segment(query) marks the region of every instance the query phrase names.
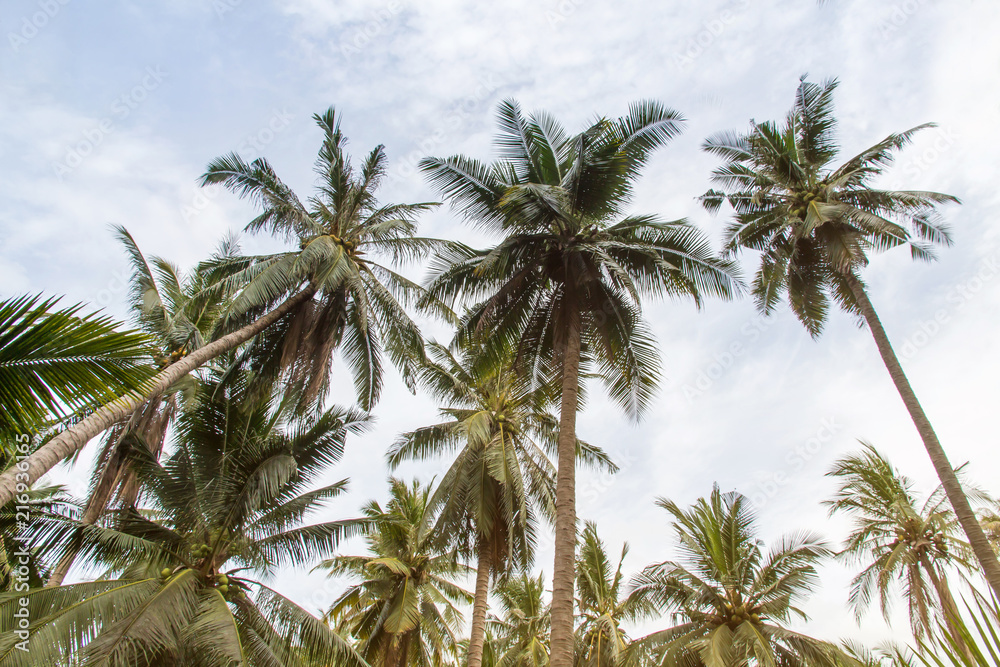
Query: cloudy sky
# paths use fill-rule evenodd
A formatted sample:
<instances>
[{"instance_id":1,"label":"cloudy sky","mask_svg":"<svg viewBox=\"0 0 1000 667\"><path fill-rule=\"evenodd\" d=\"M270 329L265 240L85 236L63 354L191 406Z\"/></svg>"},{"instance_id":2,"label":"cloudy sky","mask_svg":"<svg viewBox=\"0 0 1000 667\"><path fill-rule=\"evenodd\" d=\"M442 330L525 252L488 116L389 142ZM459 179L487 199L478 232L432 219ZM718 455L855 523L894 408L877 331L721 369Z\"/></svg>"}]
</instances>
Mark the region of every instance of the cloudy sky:
<instances>
[{"instance_id":1,"label":"cloudy sky","mask_svg":"<svg viewBox=\"0 0 1000 667\"><path fill-rule=\"evenodd\" d=\"M987 0L810 0L664 2L556 0L463 3L453 1L179 0L174 2L6 0L0 8L0 295L55 293L124 318L126 263L109 227L124 224L145 251L190 268L228 232L241 229L254 211L227 193L195 186L209 159L236 150L249 160L264 155L299 193L309 193L319 134L310 116L335 104L356 156L385 143L391 163L383 201L429 201L436 195L412 168L422 156L462 153L490 160L494 108L501 99L516 98L527 109L547 109L576 131L598 115L619 116L634 99L655 98L687 117L685 133L654 157L637 190L633 211L693 220L717 241L726 212L711 218L696 205L716 161L698 149L706 135L784 116L800 76L841 79L836 97L843 151L850 155L894 132L931 120L939 124L903 153L884 185L951 192L964 202L945 211L957 242L934 264L914 264L904 249L876 258L865 274L874 301L953 463L971 461L972 477L992 492L999 493L996 426L1000 235L995 225L1000 90L998 86L1000 6ZM766 321L746 302L708 302L701 312L685 302L649 303L646 313L660 341L668 380L642 424L631 424L597 392L580 420L581 436L608 449L623 469L615 478L585 473L579 483L579 515L595 521L612 552L629 540L628 572L673 555L665 512L653 506L660 495L688 504L718 484L756 499L765 540L799 528L820 531L836 543L848 525L827 515L821 503L835 487L823 474L834 459L870 440L927 491L934 487L933 471L867 332L837 312L820 341L813 341L784 308ZM413 397L392 377L372 434L351 442L345 460L330 476L352 478L352 494L329 508L330 517L352 515L366 499L385 496L383 454L396 433L429 423L436 407L425 397ZM845 607L851 568L832 563L822 569L823 587L806 605L815 635L876 641L905 634L905 618L897 613L890 629L872 612L860 628ZM343 587L316 574L284 573L277 585L316 611ZM426 234L485 244L444 206L422 220ZM442 467L429 463L400 470L429 479ZM248 253L280 246L268 239L246 238ZM544 548L537 567L551 573L551 549ZM82 492L85 477L63 478Z\"/></svg>"}]
</instances>

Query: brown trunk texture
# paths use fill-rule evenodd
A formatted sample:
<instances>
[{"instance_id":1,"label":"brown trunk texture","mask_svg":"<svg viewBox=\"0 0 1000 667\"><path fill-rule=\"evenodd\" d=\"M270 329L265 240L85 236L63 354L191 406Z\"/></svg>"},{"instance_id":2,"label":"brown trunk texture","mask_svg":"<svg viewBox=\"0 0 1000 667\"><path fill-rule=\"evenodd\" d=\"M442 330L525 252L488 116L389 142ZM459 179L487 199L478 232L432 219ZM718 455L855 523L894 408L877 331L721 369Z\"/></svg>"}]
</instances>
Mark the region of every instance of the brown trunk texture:
<instances>
[{"instance_id":1,"label":"brown trunk texture","mask_svg":"<svg viewBox=\"0 0 1000 667\"><path fill-rule=\"evenodd\" d=\"M481 667L484 649L486 618L488 607L489 581L492 567L492 560L488 542L481 537L478 556L476 585L468 657L468 667Z\"/></svg>"},{"instance_id":2,"label":"brown trunk texture","mask_svg":"<svg viewBox=\"0 0 1000 667\"><path fill-rule=\"evenodd\" d=\"M572 326L568 332L563 360L562 392L559 436L556 498L555 549L551 611L551 667L572 667L574 662L574 634L573 630L574 606L576 527L575 490L576 419L578 406L579 370L581 343L579 329Z\"/></svg>"}]
</instances>

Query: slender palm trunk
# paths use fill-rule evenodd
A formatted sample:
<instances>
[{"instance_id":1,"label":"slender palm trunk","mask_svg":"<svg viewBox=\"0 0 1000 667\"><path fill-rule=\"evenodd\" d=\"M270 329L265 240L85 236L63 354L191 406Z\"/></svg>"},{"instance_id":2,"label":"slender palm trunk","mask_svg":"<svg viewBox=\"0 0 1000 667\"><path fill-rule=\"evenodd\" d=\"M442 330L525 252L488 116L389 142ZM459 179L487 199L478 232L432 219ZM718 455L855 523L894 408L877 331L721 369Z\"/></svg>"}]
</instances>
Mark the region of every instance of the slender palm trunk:
<instances>
[{"instance_id":1,"label":"slender palm trunk","mask_svg":"<svg viewBox=\"0 0 1000 667\"><path fill-rule=\"evenodd\" d=\"M486 618L488 606L489 580L492 567L490 545L488 541L481 537L478 552L477 574L468 657L468 667L481 667L484 649Z\"/></svg>"},{"instance_id":2,"label":"slender palm trunk","mask_svg":"<svg viewBox=\"0 0 1000 667\"><path fill-rule=\"evenodd\" d=\"M0 475L0 507L6 504L17 496L19 485L23 488L32 484L59 463L82 449L92 438L123 419L149 398L162 392L186 375L205 363L245 342L271 325L297 306L312 296L314 289L306 289L291 296L274 309L251 323L198 349L166 368L153 378L139 391L133 391L107 404L80 422L50 440L29 456Z\"/></svg>"},{"instance_id":3,"label":"slender palm trunk","mask_svg":"<svg viewBox=\"0 0 1000 667\"><path fill-rule=\"evenodd\" d=\"M580 332L577 326L570 326L567 337L562 366L562 391L558 453L555 532L555 549L551 614L551 650L550 667L572 667L574 660L574 636L573 631L576 535L575 483L576 421L578 404L580 351L581 347Z\"/></svg>"},{"instance_id":4,"label":"slender palm trunk","mask_svg":"<svg viewBox=\"0 0 1000 667\"><path fill-rule=\"evenodd\" d=\"M985 577L995 594L1000 597L1000 563L991 547L938 438L906 377L874 308L861 282L851 273L844 276L859 306L863 316L873 336L882 359L916 427L957 518L967 537L973 551L980 563Z\"/></svg>"}]
</instances>

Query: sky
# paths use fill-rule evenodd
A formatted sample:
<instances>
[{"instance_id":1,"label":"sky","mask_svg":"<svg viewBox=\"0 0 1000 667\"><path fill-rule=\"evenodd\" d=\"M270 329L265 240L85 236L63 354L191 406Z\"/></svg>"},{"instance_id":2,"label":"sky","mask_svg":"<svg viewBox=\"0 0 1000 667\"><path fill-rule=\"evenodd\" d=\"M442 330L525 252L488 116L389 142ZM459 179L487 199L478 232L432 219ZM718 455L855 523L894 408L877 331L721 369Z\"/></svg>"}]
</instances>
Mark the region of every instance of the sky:
<instances>
[{"instance_id":1,"label":"sky","mask_svg":"<svg viewBox=\"0 0 1000 667\"><path fill-rule=\"evenodd\" d=\"M311 116L335 105L356 158L384 143L391 165L379 197L386 202L437 201L437 194L414 168L420 157L463 154L490 161L495 109L506 98L552 113L574 132L601 116L618 117L637 99L658 99L687 118L682 134L654 156L637 186L631 211L693 221L718 244L728 210L709 216L697 201L718 161L699 148L712 133L785 116L801 75L816 81L837 76L838 137L845 159L894 132L932 121L879 185L946 192L963 200L943 210L956 242L933 263L913 263L903 248L875 257L863 276L890 337L953 463L969 462L970 477L993 494L1000 493L995 415L1000 364L996 314L1000 301L997 173L1000 57L1000 5L986 0L706 0L698 2L555 0L467 3L454 1L188 0L164 1L4 0L0 10L0 298L41 291L126 319L127 261L111 227L125 225L145 252L189 268L255 215L251 207L225 191L195 184L211 159L235 150L248 160L264 156L300 195L309 195L320 134ZM850 524L821 505L836 489L825 473L835 459L859 449L859 438L875 444L926 494L936 485L932 468L867 331L841 312L833 313L822 337L813 341L784 306L765 320L747 301L648 302L644 312L660 343L666 381L643 421L633 424L595 388L579 423L579 436L606 449L622 468L616 476L584 471L579 476L578 515L594 522L613 554L628 540L627 573L676 556L666 512L654 505L659 496L687 505L717 485L752 498L765 542L797 530L817 531L837 546ZM432 422L437 408L428 397L411 395L392 374L371 433L353 440L329 480L351 477L351 494L332 503L317 519L354 516L365 501L387 496L384 453L397 434ZM821 587L802 607L813 619L804 627L816 636L878 642L907 636L902 604L885 623L874 609L858 624L846 605L852 566L832 561L821 568ZM346 583L317 573L280 572L275 585L315 612L327 606ZM481 245L491 243L444 205L421 219L421 233ZM428 480L445 469L443 461L402 466L395 474ZM243 236L243 249L252 253L281 248L275 239ZM78 468L53 475L82 494L87 476ZM338 365L335 395L338 402L351 402L347 372ZM551 542L543 538L536 568L551 574ZM448 337L440 324L426 323L427 336ZM632 630L637 635L664 625L660 620ZM756 268L750 256L743 258L747 276Z\"/></svg>"}]
</instances>

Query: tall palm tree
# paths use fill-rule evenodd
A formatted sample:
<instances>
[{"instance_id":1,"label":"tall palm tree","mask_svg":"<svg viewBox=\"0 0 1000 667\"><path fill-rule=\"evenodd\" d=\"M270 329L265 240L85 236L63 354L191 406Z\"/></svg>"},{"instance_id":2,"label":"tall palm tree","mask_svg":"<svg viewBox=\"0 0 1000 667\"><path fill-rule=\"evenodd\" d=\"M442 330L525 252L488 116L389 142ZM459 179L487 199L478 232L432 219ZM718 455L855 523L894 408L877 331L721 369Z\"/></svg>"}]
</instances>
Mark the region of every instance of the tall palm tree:
<instances>
[{"instance_id":1,"label":"tall palm tree","mask_svg":"<svg viewBox=\"0 0 1000 667\"><path fill-rule=\"evenodd\" d=\"M437 255L428 292L450 304L462 298L478 302L461 323L464 337L483 340L486 354L499 360L515 349L521 370L534 380L554 365L561 385L552 612L552 659L554 667L570 667L573 661L573 599L576 537L575 482L576 415L578 410L581 370L601 375L612 397L636 418L650 402L658 378L659 362L653 336L641 318L640 299L644 296L690 296L699 304L703 294L727 296L735 289L734 266L715 257L705 236L684 221L664 222L652 216L623 216L635 182L653 150L664 145L680 131L681 116L655 102L634 103L626 116L615 120L600 119L580 133L570 137L550 115L538 113L525 117L516 102L504 101L498 112L500 160L489 165L463 156L424 159L420 166L450 202L475 224L503 237L498 246L484 251L458 246Z\"/></svg>"},{"instance_id":2,"label":"tall palm tree","mask_svg":"<svg viewBox=\"0 0 1000 667\"><path fill-rule=\"evenodd\" d=\"M628 552L628 543L624 544L616 568L608 555L605 546L598 536L595 524L588 521L583 532L577 567L578 606L580 622L577 629L579 644L576 667L619 667L636 663L637 652L631 650L631 640L620 624L654 618L659 610L645 594L625 591L622 564Z\"/></svg>"},{"instance_id":3,"label":"tall palm tree","mask_svg":"<svg viewBox=\"0 0 1000 667\"><path fill-rule=\"evenodd\" d=\"M921 507L912 491L912 482L897 472L888 460L869 444L865 443L862 452L839 459L828 474L840 479L840 487L829 504L831 513L844 512L853 518L854 526L841 555L866 566L852 583L850 601L860 619L876 593L884 615L889 613L893 581L901 581L908 603L911 626L917 639L934 630L930 612L940 610L946 625L957 639L961 633L957 624L959 608L948 586L947 571L952 568L966 569L970 567L968 546L958 536L953 513L941 493L932 494Z\"/></svg>"},{"instance_id":4,"label":"tall palm tree","mask_svg":"<svg viewBox=\"0 0 1000 667\"><path fill-rule=\"evenodd\" d=\"M374 195L385 173L387 158L381 145L372 150L356 175L344 150L346 141L333 108L315 118L325 136L315 168L320 177L319 192L304 205L263 157L248 163L235 153L214 160L202 178L202 184L219 183L259 206L262 213L248 224L247 231L272 233L297 243L295 250L237 260L226 256L201 267L218 277L216 289L231 293L239 290L214 340L170 364L141 389L122 396L48 442L26 460L28 483L32 483L59 462L80 450L92 438L122 420L150 398L161 394L204 363L239 347L262 332L272 334L251 348L266 376L284 375L301 394L303 405L321 397L326 386L331 352L342 347L364 409L370 409L379 396L382 379L382 356L385 352L411 381L422 352L422 338L399 302L423 294L418 286L379 262L384 257L393 263L419 258L436 247L440 242L415 236L415 218L431 204L378 204ZM0 506L14 496L17 481L10 470L0 475Z\"/></svg>"},{"instance_id":5,"label":"tall palm tree","mask_svg":"<svg viewBox=\"0 0 1000 667\"><path fill-rule=\"evenodd\" d=\"M814 666L838 667L851 661L835 645L789 630L786 625L793 615L806 620L806 615L795 605L817 585L816 564L831 552L817 536L803 533L784 537L767 552L757 536L756 520L744 495L734 492L722 494L716 485L709 498L700 498L687 510L662 497L656 504L670 512L682 559L650 565L634 578L632 595L642 597L678 618L679 624L636 641L646 644L662 664L714 667L745 667L749 665Z\"/></svg>"},{"instance_id":6,"label":"tall palm tree","mask_svg":"<svg viewBox=\"0 0 1000 667\"><path fill-rule=\"evenodd\" d=\"M553 391L546 385L533 386L506 364L499 367L477 364L477 350L468 347L457 353L433 342L428 347L430 360L420 372L421 384L446 406L440 412L449 420L401 435L386 457L392 469L403 460L435 457L458 451L430 501L439 513L436 530L464 553L475 554L477 572L468 660L469 667L481 666L485 637L490 579L508 575L513 567L527 568L533 560L537 511L550 520L554 516L555 470L546 453L554 453L559 425L549 410L553 402ZM578 456L588 463L602 465L613 471L617 469L600 450L580 442Z\"/></svg>"},{"instance_id":7,"label":"tall palm tree","mask_svg":"<svg viewBox=\"0 0 1000 667\"><path fill-rule=\"evenodd\" d=\"M390 479L391 497L385 509L373 500L362 511L369 524L368 543L370 555L360 556L337 555L318 565L334 574L348 575L361 580L347 589L332 605L327 615L340 632L357 640L357 650L373 667L438 667L458 657L457 634L463 617L456 604L472 602L472 595L451 581L470 571L459 563L455 551L443 551L434 530L433 509L429 502L432 489L415 481L410 486L397 479Z\"/></svg>"},{"instance_id":8,"label":"tall palm tree","mask_svg":"<svg viewBox=\"0 0 1000 667\"><path fill-rule=\"evenodd\" d=\"M794 105L783 126L772 122L754 123L749 134L725 132L707 139L704 149L728 161L713 172L713 179L727 190L709 192L701 199L709 210L717 210L725 199L737 213L726 229L726 249L732 254L746 247L761 253L761 263L753 281L753 293L759 309L768 315L786 293L790 307L814 338L820 334L828 315L831 296L845 311L861 317L871 331L885 366L918 431L958 519L994 592L1000 596L1000 566L939 440L904 373L870 299L860 273L868 263L868 253L908 244L915 259L933 259L933 245L951 245L950 235L937 214L938 205L959 201L951 195L922 191L890 191L874 188L871 182L893 163L895 151L907 145L926 124L889 136L837 167L832 164L838 153L833 102L836 79L818 85L801 80Z\"/></svg>"},{"instance_id":9,"label":"tall palm tree","mask_svg":"<svg viewBox=\"0 0 1000 667\"><path fill-rule=\"evenodd\" d=\"M247 377L231 378L229 385L219 385L217 376L200 386L197 404L179 419L171 454L161 464L143 443L136 443L136 472L142 487L139 506L112 511L95 524L82 527L81 557L110 569L100 580L8 595L0 599L0 663L18 665L64 665L70 660L114 666L212 665L305 665L305 659L364 665L359 656L321 621L266 584L279 568L299 566L332 553L341 539L360 532L361 519L304 525L303 519L345 490L346 480L311 490L318 475L342 457L346 436L366 430L368 418L364 413L336 408L305 419L294 416L293 405L277 391L250 403L237 385ZM69 546L82 526L76 521L42 516L31 522L36 541ZM24 596L29 600L28 654L15 649L14 614Z\"/></svg>"},{"instance_id":10,"label":"tall palm tree","mask_svg":"<svg viewBox=\"0 0 1000 667\"><path fill-rule=\"evenodd\" d=\"M544 598L544 575L540 573L536 578L526 573L504 579L495 591L503 616L489 620L490 633L496 638L496 667L547 667L549 663L549 641L551 621L550 609Z\"/></svg>"},{"instance_id":11,"label":"tall palm tree","mask_svg":"<svg viewBox=\"0 0 1000 667\"><path fill-rule=\"evenodd\" d=\"M152 268L128 231L123 227L116 227L116 233L130 260L132 271L129 299L134 321L156 344L154 357L161 369L206 344L226 308L229 294L210 288L210 277L206 272L194 271L186 275L175 265L159 257L152 258ZM199 387L194 377L188 374L162 393L141 404L122 421L108 429L103 439L81 521L85 525L93 524L114 501L123 508L135 504L139 489L129 456L132 445L129 439L136 435L156 457L162 451L167 431L177 416L184 396L191 398ZM55 568L48 582L49 586L60 586L75 560L75 552L71 549ZM234 257L237 249L232 241L226 240L217 253L218 258Z\"/></svg>"}]
</instances>

